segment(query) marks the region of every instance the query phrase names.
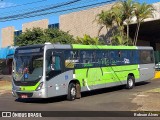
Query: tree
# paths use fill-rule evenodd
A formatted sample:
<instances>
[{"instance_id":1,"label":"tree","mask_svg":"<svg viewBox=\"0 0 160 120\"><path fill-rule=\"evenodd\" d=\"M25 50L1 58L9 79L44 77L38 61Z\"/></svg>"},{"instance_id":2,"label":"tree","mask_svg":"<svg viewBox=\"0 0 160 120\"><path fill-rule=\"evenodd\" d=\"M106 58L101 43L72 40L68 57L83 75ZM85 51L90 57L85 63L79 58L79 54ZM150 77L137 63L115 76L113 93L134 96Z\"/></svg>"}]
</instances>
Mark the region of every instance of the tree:
<instances>
[{"instance_id":1,"label":"tree","mask_svg":"<svg viewBox=\"0 0 160 120\"><path fill-rule=\"evenodd\" d=\"M91 45L98 45L105 44L101 41L100 41L98 37L95 37L93 38L88 35L85 34L83 38L79 37L77 37L77 39L75 41L76 44Z\"/></svg>"},{"instance_id":2,"label":"tree","mask_svg":"<svg viewBox=\"0 0 160 120\"><path fill-rule=\"evenodd\" d=\"M113 20L114 22L113 16L111 11L103 11L102 9L101 13L96 16L96 20L100 25L101 23L101 26L99 30L98 31L98 37L103 27L105 26L107 30L108 33L109 29L113 27Z\"/></svg>"},{"instance_id":3,"label":"tree","mask_svg":"<svg viewBox=\"0 0 160 120\"><path fill-rule=\"evenodd\" d=\"M110 38L111 44L118 42L118 44L123 45L128 45L128 41L130 40L129 37L129 25L131 17L132 12L130 11L133 10L129 7L132 7L132 3L131 0L128 0L128 2L124 1L121 1L112 6L111 10L106 11L102 11L101 13L97 15L97 20L98 24L100 24L104 26L106 26L107 32L111 29L112 37ZM124 32L124 22L127 22L127 36L126 38L126 34ZM128 10L128 12L125 11ZM127 42L126 40L127 39Z\"/></svg>"},{"instance_id":4,"label":"tree","mask_svg":"<svg viewBox=\"0 0 160 120\"><path fill-rule=\"evenodd\" d=\"M125 21L127 28L127 38L129 41L129 25L131 22L132 17L133 19L134 13L133 15L134 7L134 3L136 3L132 0L121 0L119 4L116 4L120 6L119 8L121 12L122 10L123 17L124 15L123 20L124 20L123 23L123 25Z\"/></svg>"},{"instance_id":5,"label":"tree","mask_svg":"<svg viewBox=\"0 0 160 120\"><path fill-rule=\"evenodd\" d=\"M145 3L139 4L141 3L136 3L134 4L135 10L134 8L135 16L137 19L137 28L135 34L134 41L134 45L138 44L137 43L138 35L140 26L143 21L147 18L152 18L153 17L153 13L154 9L153 6Z\"/></svg>"},{"instance_id":6,"label":"tree","mask_svg":"<svg viewBox=\"0 0 160 120\"><path fill-rule=\"evenodd\" d=\"M68 34L68 32L65 32L58 29L46 29L44 30L40 28L34 28L32 29L27 29L26 32L25 32L20 35L15 37L15 45L20 46L28 45L39 44L44 44L46 42L57 43L66 44L70 44L74 43L74 39L73 36Z\"/></svg>"},{"instance_id":7,"label":"tree","mask_svg":"<svg viewBox=\"0 0 160 120\"><path fill-rule=\"evenodd\" d=\"M124 45L136 45L139 31L140 25L144 20L144 19L149 18L153 16L153 9L152 5L149 5L145 3L141 3L143 4L133 1L135 0L120 0L120 2L115 3L110 10L106 11L102 11L101 13L97 15L98 17L98 24L104 25L107 27L109 27L109 30L112 30L112 34L113 32L111 39L113 45L114 42L114 44L119 41L119 43L117 44ZM137 18L137 27L135 35L133 42L131 42L131 40L129 37L129 25L132 21L132 18L135 17ZM127 33L124 32L125 24L127 28ZM116 30L112 28L116 28L117 25L117 30Z\"/></svg>"}]
</instances>

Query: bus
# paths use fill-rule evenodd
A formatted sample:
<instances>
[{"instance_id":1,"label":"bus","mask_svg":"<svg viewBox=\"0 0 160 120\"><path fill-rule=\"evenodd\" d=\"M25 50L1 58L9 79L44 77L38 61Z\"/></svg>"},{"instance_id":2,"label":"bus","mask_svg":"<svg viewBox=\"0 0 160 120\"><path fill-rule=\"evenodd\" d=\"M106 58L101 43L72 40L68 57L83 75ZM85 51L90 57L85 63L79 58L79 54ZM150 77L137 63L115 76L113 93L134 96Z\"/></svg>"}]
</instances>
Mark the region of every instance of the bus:
<instances>
[{"instance_id":1,"label":"bus","mask_svg":"<svg viewBox=\"0 0 160 120\"><path fill-rule=\"evenodd\" d=\"M81 97L81 93L85 91L89 91L97 89L111 87L115 86L124 85L129 89L134 87L135 83L152 79L154 77L155 69L154 56L154 52L152 47L125 46L118 46L96 45L86 45L72 44L68 45L47 43L42 45L36 45L24 46L16 48L13 60L12 87L12 93L14 97L21 98L48 98L57 96L66 95L68 100L74 100Z\"/></svg>"}]
</instances>

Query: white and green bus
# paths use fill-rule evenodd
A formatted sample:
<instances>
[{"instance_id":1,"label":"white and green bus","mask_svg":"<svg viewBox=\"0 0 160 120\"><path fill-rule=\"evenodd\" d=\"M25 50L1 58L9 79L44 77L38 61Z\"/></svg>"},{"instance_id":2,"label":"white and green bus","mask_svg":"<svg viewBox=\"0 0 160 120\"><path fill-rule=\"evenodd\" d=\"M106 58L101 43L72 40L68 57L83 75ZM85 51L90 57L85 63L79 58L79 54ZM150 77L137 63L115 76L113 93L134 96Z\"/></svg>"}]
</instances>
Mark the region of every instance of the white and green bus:
<instances>
[{"instance_id":1,"label":"white and green bus","mask_svg":"<svg viewBox=\"0 0 160 120\"><path fill-rule=\"evenodd\" d=\"M154 76L155 71L155 67L153 51L152 47L123 46L92 45L83 45L73 44L69 45L53 44L46 44L42 45L34 45L28 46L18 47L15 51L13 62L13 68L12 93L14 97L21 98L46 98L64 95L67 95L67 100L73 100L81 97L81 92L85 91L89 91L97 89L115 86L121 85L125 85L129 89L134 87L135 83L152 79Z\"/></svg>"}]
</instances>

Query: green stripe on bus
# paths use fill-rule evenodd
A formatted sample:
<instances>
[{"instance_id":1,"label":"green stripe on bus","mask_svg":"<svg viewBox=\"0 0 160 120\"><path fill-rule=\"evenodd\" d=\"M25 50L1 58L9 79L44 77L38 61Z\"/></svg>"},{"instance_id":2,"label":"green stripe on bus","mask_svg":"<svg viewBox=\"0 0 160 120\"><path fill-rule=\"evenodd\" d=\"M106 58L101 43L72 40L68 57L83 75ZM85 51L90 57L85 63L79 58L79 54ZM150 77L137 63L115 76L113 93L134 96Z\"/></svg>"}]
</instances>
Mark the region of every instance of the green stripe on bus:
<instances>
[{"instance_id":1,"label":"green stripe on bus","mask_svg":"<svg viewBox=\"0 0 160 120\"><path fill-rule=\"evenodd\" d=\"M35 86L23 86L19 87L21 88L21 91L35 91L38 86L40 83L39 81Z\"/></svg>"},{"instance_id":2,"label":"green stripe on bus","mask_svg":"<svg viewBox=\"0 0 160 120\"><path fill-rule=\"evenodd\" d=\"M127 81L128 74L132 73L133 74L134 74L135 79L138 79L140 76L138 68L138 65L126 65L124 66L114 66L93 68L76 69L75 71L75 75L76 79L80 81L81 86L85 86L89 85L88 86L101 84L110 83L125 81Z\"/></svg>"},{"instance_id":3,"label":"green stripe on bus","mask_svg":"<svg viewBox=\"0 0 160 120\"><path fill-rule=\"evenodd\" d=\"M114 46L100 45L82 45L76 44L72 44L73 49L137 49L137 47L135 46Z\"/></svg>"}]
</instances>

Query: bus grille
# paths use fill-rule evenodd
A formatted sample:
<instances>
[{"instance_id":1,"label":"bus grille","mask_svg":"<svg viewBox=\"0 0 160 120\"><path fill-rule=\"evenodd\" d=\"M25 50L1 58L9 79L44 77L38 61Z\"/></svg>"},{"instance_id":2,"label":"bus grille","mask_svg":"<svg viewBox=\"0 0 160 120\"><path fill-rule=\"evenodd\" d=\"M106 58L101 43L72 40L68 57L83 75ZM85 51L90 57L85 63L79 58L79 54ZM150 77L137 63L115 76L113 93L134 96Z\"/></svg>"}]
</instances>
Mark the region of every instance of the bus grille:
<instances>
[{"instance_id":1,"label":"bus grille","mask_svg":"<svg viewBox=\"0 0 160 120\"><path fill-rule=\"evenodd\" d=\"M27 95L29 98L33 96L33 93L25 93L17 92L18 97L21 97L21 95Z\"/></svg>"}]
</instances>

